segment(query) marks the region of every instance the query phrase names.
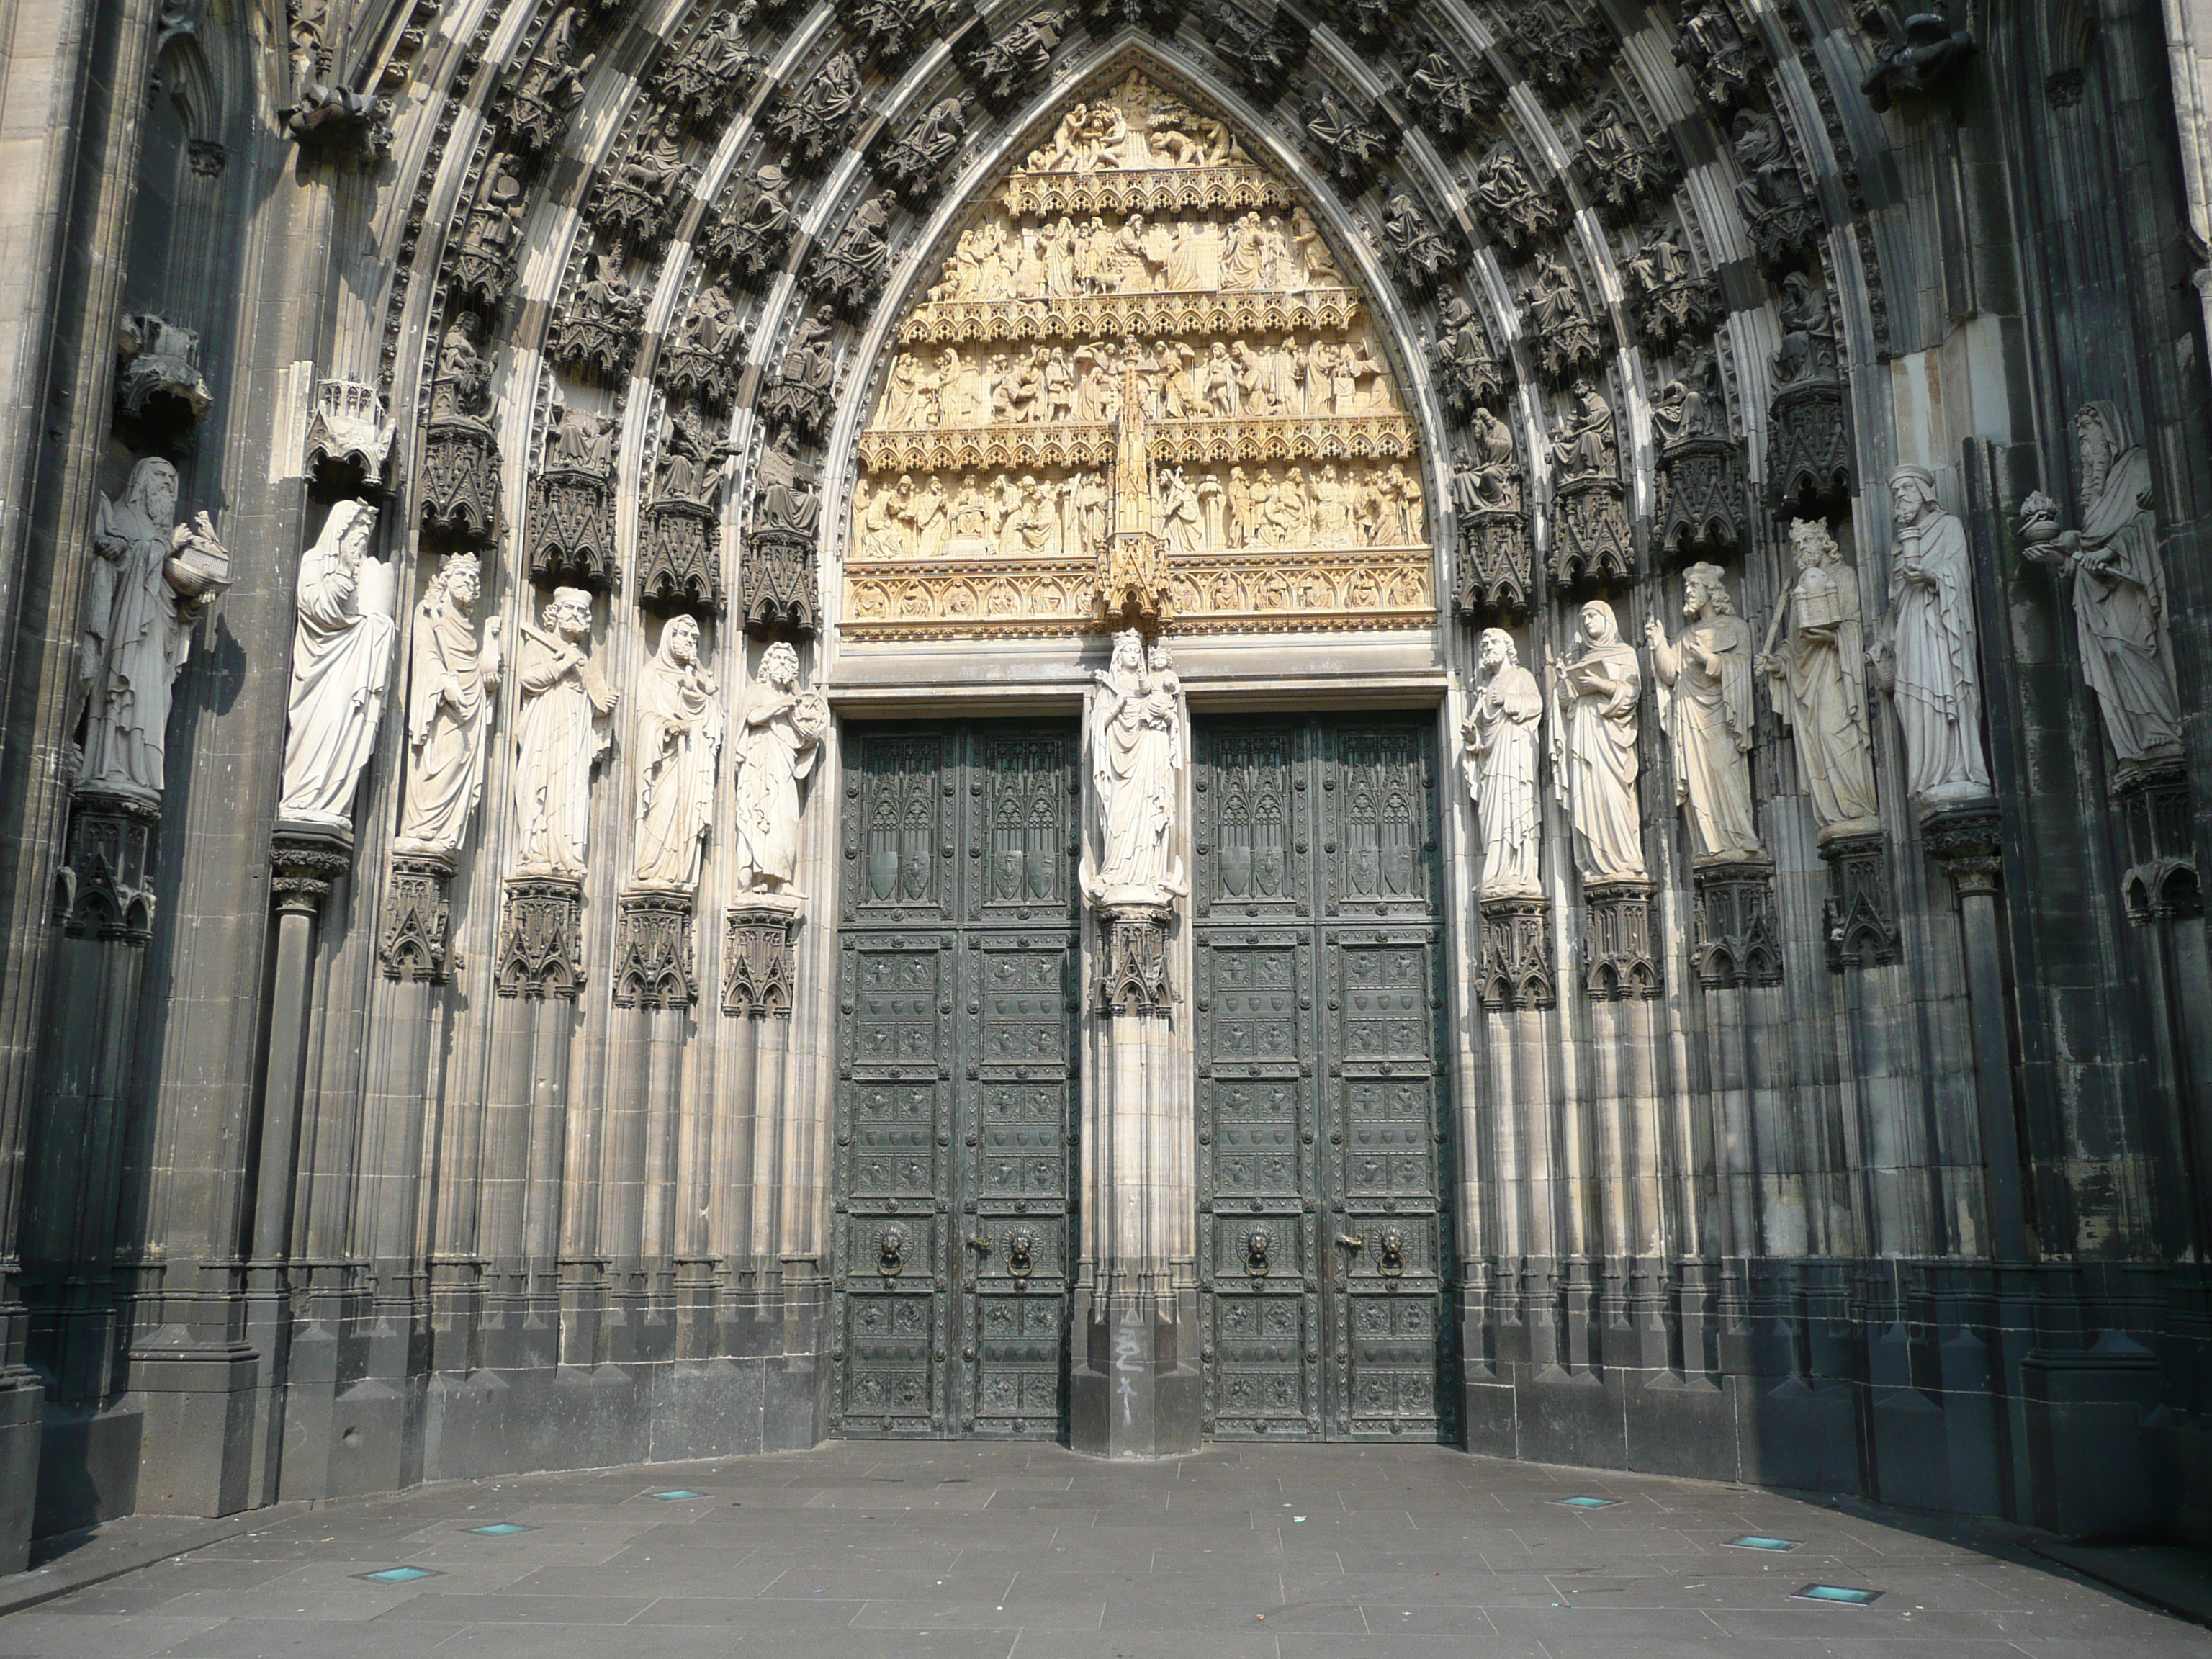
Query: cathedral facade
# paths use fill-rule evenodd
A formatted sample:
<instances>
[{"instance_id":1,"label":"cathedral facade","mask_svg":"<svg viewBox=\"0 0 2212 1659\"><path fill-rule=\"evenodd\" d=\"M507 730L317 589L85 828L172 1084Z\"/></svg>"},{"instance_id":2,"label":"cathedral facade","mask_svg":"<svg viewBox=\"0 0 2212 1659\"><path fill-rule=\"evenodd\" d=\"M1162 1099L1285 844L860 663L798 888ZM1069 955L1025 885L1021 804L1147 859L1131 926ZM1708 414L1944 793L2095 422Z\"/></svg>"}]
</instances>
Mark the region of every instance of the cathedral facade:
<instances>
[{"instance_id":1,"label":"cathedral facade","mask_svg":"<svg viewBox=\"0 0 2212 1659\"><path fill-rule=\"evenodd\" d=\"M21 0L0 44L10 283L0 289L0 1571L40 1535L134 1512L204 1516L455 1478L797 1448L829 1437L1048 1438L1105 1457L1170 1456L1212 1442L1370 1441L1829 1491L2084 1534L2212 1540L2212 973L2194 847L2212 809L2212 584L2197 554L2211 476L2212 27L2189 6L1680 0Z\"/></svg>"}]
</instances>

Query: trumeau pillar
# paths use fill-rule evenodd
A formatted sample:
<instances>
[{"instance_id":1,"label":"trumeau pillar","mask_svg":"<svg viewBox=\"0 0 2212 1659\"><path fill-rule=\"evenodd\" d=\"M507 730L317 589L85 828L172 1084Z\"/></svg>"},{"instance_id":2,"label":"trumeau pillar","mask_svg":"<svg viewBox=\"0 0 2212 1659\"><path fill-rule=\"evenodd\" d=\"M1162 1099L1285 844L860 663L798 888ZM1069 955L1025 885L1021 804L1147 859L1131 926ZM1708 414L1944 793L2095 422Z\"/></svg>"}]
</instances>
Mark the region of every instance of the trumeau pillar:
<instances>
[{"instance_id":1,"label":"trumeau pillar","mask_svg":"<svg viewBox=\"0 0 2212 1659\"><path fill-rule=\"evenodd\" d=\"M1197 1325L1194 1049L1187 1011L1193 963L1186 909L1190 798L1188 718L1164 646L1156 645L1148 667L1136 632L1116 635L1114 666L1088 696L1085 707L1083 940L1082 1242L1072 1308L1070 1446L1099 1456L1165 1456L1195 1449L1200 1440L1201 1333ZM1168 808L1166 824L1133 808L1130 790Z\"/></svg>"}]
</instances>

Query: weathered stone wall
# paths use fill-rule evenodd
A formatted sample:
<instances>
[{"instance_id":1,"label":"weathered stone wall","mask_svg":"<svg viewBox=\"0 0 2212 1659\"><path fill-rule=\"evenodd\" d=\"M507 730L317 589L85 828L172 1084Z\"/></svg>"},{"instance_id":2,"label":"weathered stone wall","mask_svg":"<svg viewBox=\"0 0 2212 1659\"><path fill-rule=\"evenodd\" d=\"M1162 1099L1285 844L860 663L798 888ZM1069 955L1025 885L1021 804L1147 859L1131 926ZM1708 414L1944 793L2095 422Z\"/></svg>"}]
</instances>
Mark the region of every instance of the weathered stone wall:
<instances>
[{"instance_id":1,"label":"weathered stone wall","mask_svg":"<svg viewBox=\"0 0 2212 1659\"><path fill-rule=\"evenodd\" d=\"M1064 638L876 641L839 629L859 452L896 337L982 204L1050 136L1060 111L1136 70L1222 122L1308 208L1350 283L1418 430L1439 608L1432 626L1177 645L1192 720L1238 708L1431 707L1454 756L1484 690L1484 628L1504 629L1546 692L1603 599L1640 665L1632 799L1641 878L1579 875L1556 710L1536 775L1535 890L1487 885L1473 800L1457 786L1438 852L1449 872L1460 1351L1474 1450L1867 1492L2067 1529L2203 1534L2209 963L2195 866L2211 599L2196 554L2205 486L2203 20L2185 4L1958 9L1948 27L1893 39L1885 9L1836 0L1283 5L18 5L0 35L0 1566L40 1531L137 1510L222 1512L419 1480L806 1444L822 1431L845 722L958 712L1074 716L1103 647ZM1832 538L1868 643L1896 622L1922 541L1955 520L1987 787L1929 793L1875 669L1860 706L1879 807L1850 823L1800 762L1850 723L1785 726L1763 667L1728 716L1749 740L1704 749L1662 703L1647 619L1669 643L1712 623L1683 616L1686 568L1749 625L1747 651L1789 649L1804 617L1791 526ZM370 554L397 584L397 652L348 826L279 822L299 580L339 500L379 508ZM230 559L228 587L179 621L165 781L149 799L78 765L117 660L101 574L136 463L167 458ZM696 885L633 881L639 710L672 617L696 617L724 747ZM1099 1325L1121 1321L1157 1345L1159 1421L1102 1449L1159 1449L1193 1432L1172 1356L1194 1281L1188 1170L1157 1146L1139 1228L1093 1233ZM741 857L731 775L770 639L835 716L814 756L793 862L772 879ZM2064 532L2112 545L2149 598L2125 612L2154 702L2172 675L2179 741L2122 744L2075 591L2106 565L2060 568ZM1140 1046L1085 1107L1102 1143L1151 1113L1170 1139L1189 1109L1186 1039ZM532 853L514 800L523 781L582 804L580 878ZM618 693L567 771L518 735L569 689ZM424 831L438 731L482 747L481 803ZM1747 789L1756 843L1720 857L1676 801ZM2092 477L2076 412L2106 404L2142 458ZM593 614L570 645L541 636L556 587ZM2097 506L2106 477L2147 480L2141 518ZM1108 1015L1087 1011L1095 1070L1115 1052ZM481 568L471 616L440 572Z\"/></svg>"}]
</instances>

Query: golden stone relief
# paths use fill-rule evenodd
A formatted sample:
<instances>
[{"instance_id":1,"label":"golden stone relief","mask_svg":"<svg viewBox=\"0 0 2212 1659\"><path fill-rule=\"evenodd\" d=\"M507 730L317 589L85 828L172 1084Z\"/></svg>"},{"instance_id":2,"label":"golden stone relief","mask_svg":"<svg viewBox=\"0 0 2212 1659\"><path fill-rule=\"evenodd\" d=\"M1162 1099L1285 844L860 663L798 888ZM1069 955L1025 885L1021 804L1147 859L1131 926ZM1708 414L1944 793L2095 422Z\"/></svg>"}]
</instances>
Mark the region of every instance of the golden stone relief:
<instances>
[{"instance_id":1,"label":"golden stone relief","mask_svg":"<svg viewBox=\"0 0 2212 1659\"><path fill-rule=\"evenodd\" d=\"M1073 102L981 222L963 231L938 282L908 317L874 418L863 435L846 575L845 632L858 640L1063 635L1131 623L1194 635L1431 626L1435 603L1416 422L1407 413L1361 303L1305 208L1255 166L1227 128L1133 75L1106 97Z\"/></svg>"}]
</instances>

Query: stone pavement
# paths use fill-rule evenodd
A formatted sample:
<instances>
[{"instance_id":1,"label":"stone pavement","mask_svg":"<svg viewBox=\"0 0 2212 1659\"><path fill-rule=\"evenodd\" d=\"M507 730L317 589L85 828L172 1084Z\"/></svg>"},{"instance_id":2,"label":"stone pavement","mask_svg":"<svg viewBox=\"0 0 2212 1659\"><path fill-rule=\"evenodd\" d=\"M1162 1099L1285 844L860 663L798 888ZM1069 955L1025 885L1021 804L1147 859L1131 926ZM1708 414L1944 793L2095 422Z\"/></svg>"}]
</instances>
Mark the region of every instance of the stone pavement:
<instances>
[{"instance_id":1,"label":"stone pavement","mask_svg":"<svg viewBox=\"0 0 2212 1659\"><path fill-rule=\"evenodd\" d=\"M147 1659L155 1655L338 1659L2212 1659L2212 1632L2139 1606L2026 1553L2004 1529L1696 1482L1492 1462L1435 1447L1219 1448L1158 1466L1106 1465L1048 1445L834 1443L802 1454L446 1485L322 1506L0 1620L0 1659ZM1814 1582L1882 1592L1869 1607L1793 1599ZM1746 1534L1799 1542L1788 1553L1726 1547ZM397 1568L427 1575L380 1582L363 1576Z\"/></svg>"}]
</instances>

